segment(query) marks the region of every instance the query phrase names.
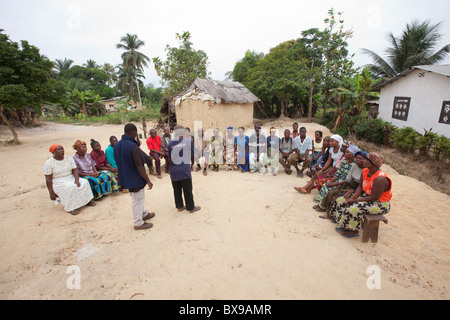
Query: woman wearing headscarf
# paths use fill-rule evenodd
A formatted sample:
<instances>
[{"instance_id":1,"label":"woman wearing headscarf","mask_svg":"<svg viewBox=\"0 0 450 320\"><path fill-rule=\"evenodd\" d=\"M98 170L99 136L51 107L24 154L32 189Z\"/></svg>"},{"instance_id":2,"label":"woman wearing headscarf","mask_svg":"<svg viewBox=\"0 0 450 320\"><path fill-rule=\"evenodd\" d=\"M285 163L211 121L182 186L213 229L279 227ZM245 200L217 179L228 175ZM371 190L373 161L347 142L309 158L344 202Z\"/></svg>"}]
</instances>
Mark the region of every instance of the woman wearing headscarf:
<instances>
[{"instance_id":1,"label":"woman wearing headscarf","mask_svg":"<svg viewBox=\"0 0 450 320\"><path fill-rule=\"evenodd\" d=\"M357 152L360 152L360 149L356 146L352 145L346 149L345 154L344 152L345 159L340 163L339 167L333 177L325 182L320 189L317 196L314 200L317 202L321 203L330 190L344 183L345 179L346 179L348 174L353 167L356 166L354 161Z\"/></svg>"},{"instance_id":2,"label":"woman wearing headscarf","mask_svg":"<svg viewBox=\"0 0 450 320\"><path fill-rule=\"evenodd\" d=\"M331 205L336 199L344 195L348 192L353 193L359 185L362 173L364 157L369 153L365 151L361 151L356 153L355 160L355 164L349 172L345 180L339 184L335 184L336 187L329 191L320 204L313 207L316 211L321 212L327 212L327 214L319 217L325 219L332 219L331 215L329 214Z\"/></svg>"},{"instance_id":3,"label":"woman wearing headscarf","mask_svg":"<svg viewBox=\"0 0 450 320\"><path fill-rule=\"evenodd\" d=\"M83 179L79 179L79 175L77 167L72 157L65 156L64 149L61 145L54 144L50 147L49 152L53 154L53 157L49 159L44 163L43 170L46 180L46 185L50 195L50 199L54 201L58 200L64 206L64 210L75 216L80 213L79 207L80 208L86 205L94 206L96 204L92 201L93 195L89 183Z\"/></svg>"},{"instance_id":4,"label":"woman wearing headscarf","mask_svg":"<svg viewBox=\"0 0 450 320\"><path fill-rule=\"evenodd\" d=\"M388 175L380 169L383 162L383 156L377 153L370 153L363 159L363 167L360 184L352 194L348 193L343 197L338 198L331 206L330 213L338 225L336 230L345 237L352 238L359 236L359 231L362 225L361 221L364 214L370 214L375 215L388 214L391 208L390 201L392 197L392 182Z\"/></svg>"},{"instance_id":5,"label":"woman wearing headscarf","mask_svg":"<svg viewBox=\"0 0 450 320\"><path fill-rule=\"evenodd\" d=\"M88 181L90 185L95 199L100 199L104 195L111 193L112 189L112 182L110 177L106 173L97 171L96 167L96 163L87 151L87 147L85 142L77 140L73 146L73 147L76 152L73 158L78 168L80 177L84 178Z\"/></svg>"}]
</instances>

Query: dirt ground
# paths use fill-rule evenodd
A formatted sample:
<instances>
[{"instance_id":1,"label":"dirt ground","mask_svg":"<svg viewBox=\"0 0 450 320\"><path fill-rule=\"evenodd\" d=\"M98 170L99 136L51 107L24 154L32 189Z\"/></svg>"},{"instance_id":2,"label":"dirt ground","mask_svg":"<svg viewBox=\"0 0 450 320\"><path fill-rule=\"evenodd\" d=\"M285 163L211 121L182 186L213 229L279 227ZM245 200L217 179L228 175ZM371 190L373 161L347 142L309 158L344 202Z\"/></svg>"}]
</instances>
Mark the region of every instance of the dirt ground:
<instances>
[{"instance_id":1,"label":"dirt ground","mask_svg":"<svg viewBox=\"0 0 450 320\"><path fill-rule=\"evenodd\" d=\"M165 173L160 181L153 176L154 189L146 192L147 209L156 213L151 230L135 231L132 223L130 194L110 195L98 202L96 207L85 207L79 216L71 216L50 200L42 171L43 164L51 155L48 151L50 144L59 143L65 147L66 155L73 155L72 145L78 138L87 142L94 137L106 149L110 135L122 136L123 125L80 126L46 123L36 128L18 130L21 145L0 145L0 201L0 299L162 299L253 299L282 300L317 299L450 299L449 196L413 178L399 174L386 164L382 167L390 176L393 182L392 210L388 216L389 224L381 224L378 244L362 243L361 238L345 239L336 232L332 223L322 220L312 208L317 191L309 195L301 195L292 188L306 184L307 177L300 179L281 172L274 176L225 171L211 172L206 177L200 172L193 172L194 198L202 210L194 214L175 210L170 177ZM368 282L371 278L371 265L380 271L380 289L369 289ZM287 119L263 124L263 130L273 125L279 129L291 128L293 120ZM80 261L74 253L86 247L97 248L95 253ZM330 132L320 125L299 123L307 128L308 135L313 136L315 130L321 129L326 136ZM73 265L80 273L80 289L71 289ZM0 127L0 141L12 138L6 127Z\"/></svg>"}]
</instances>

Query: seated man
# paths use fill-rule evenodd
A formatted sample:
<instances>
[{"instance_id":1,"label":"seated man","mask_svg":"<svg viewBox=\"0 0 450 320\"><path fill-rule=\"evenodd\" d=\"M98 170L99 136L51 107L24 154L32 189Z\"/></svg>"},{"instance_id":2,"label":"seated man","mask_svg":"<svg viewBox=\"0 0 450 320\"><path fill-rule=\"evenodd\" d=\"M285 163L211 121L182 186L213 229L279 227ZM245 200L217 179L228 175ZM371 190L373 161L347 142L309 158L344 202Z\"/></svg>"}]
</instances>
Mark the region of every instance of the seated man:
<instances>
[{"instance_id":1,"label":"seated man","mask_svg":"<svg viewBox=\"0 0 450 320\"><path fill-rule=\"evenodd\" d=\"M297 137L293 139L294 145L295 154L293 158L293 164L297 171L297 177L302 178L303 176L303 171L308 168L309 165L312 161L310 154L312 151L312 139L306 135L306 127L300 128L300 133ZM302 169L297 168L299 163L302 163Z\"/></svg>"},{"instance_id":2,"label":"seated man","mask_svg":"<svg viewBox=\"0 0 450 320\"><path fill-rule=\"evenodd\" d=\"M255 173L258 169L264 167L263 163L267 152L267 139L264 135L260 133L261 129L260 124L255 124L255 132L250 136L249 141L249 160L251 173Z\"/></svg>"},{"instance_id":3,"label":"seated man","mask_svg":"<svg viewBox=\"0 0 450 320\"><path fill-rule=\"evenodd\" d=\"M161 140L161 136L157 135L157 133L155 129L151 129L150 132L150 137L146 140L149 151L150 157L154 159L155 161L156 172L158 179L162 179L161 172L161 162L160 157L164 157L166 155L165 154L161 152L161 148L162 144Z\"/></svg>"},{"instance_id":4,"label":"seated man","mask_svg":"<svg viewBox=\"0 0 450 320\"><path fill-rule=\"evenodd\" d=\"M287 129L284 132L284 136L280 141L280 146L279 161L280 163L283 167L286 173L287 174L289 175L293 172L290 168L292 164L292 160L294 155L293 140L290 135L290 131L291 130Z\"/></svg>"},{"instance_id":5,"label":"seated man","mask_svg":"<svg viewBox=\"0 0 450 320\"><path fill-rule=\"evenodd\" d=\"M163 130L163 135L161 139L161 147L160 149L163 154L164 159L165 157L166 164L165 173L170 173L170 159L168 151L168 147L171 140L170 128L166 127Z\"/></svg>"}]
</instances>

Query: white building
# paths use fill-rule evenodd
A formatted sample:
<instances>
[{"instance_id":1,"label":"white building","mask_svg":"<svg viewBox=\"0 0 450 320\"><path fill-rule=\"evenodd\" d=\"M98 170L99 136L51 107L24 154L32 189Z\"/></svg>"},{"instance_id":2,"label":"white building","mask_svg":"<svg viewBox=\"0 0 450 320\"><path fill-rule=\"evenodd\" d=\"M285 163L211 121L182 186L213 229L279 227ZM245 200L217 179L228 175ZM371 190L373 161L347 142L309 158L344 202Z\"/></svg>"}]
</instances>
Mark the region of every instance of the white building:
<instances>
[{"instance_id":1,"label":"white building","mask_svg":"<svg viewBox=\"0 0 450 320\"><path fill-rule=\"evenodd\" d=\"M400 128L405 127L411 127L422 134L427 130L433 129L431 131L450 138L450 65L423 65L410 68L393 78L373 88L380 91L379 108L379 118L389 122Z\"/></svg>"}]
</instances>

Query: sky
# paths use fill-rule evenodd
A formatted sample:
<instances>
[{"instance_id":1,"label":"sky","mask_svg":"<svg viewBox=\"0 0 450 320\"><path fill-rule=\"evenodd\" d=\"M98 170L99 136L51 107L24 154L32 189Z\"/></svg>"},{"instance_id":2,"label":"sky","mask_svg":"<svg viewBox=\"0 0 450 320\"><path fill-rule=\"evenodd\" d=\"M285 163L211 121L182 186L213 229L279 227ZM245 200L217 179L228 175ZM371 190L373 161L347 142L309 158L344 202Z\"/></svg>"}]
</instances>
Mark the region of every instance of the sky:
<instances>
[{"instance_id":1,"label":"sky","mask_svg":"<svg viewBox=\"0 0 450 320\"><path fill-rule=\"evenodd\" d=\"M337 12L343 12L344 28L353 30L353 37L348 41L350 53L355 53L354 60L357 67L371 62L369 57L361 53L362 48L369 49L384 57L384 51L389 45L387 33L399 36L406 25L414 20L429 20L433 23L443 22L439 31L443 34L438 49L450 43L450 1L446 0L359 0L318 0L312 1L290 0L228 0L224 1L212 0L189 1L183 0L144 1L140 0L89 0L0 0L0 27L14 41L26 40L39 48L40 52L52 60L68 58L81 65L91 58L99 64L109 63L115 65L121 63L121 50L115 46L128 33L137 35L146 44L140 51L150 58L157 57L166 60L166 46L177 46L176 33L190 32L194 50L204 50L209 58L208 70L212 79L224 81L226 72L232 71L236 62L243 58L247 49L266 54L274 47L285 41L299 38L302 31L312 28L325 29L324 19L328 16L328 10L332 8ZM162 85L152 63L145 70L145 84L152 83L156 88ZM441 64L450 64L449 57Z\"/></svg>"}]
</instances>

